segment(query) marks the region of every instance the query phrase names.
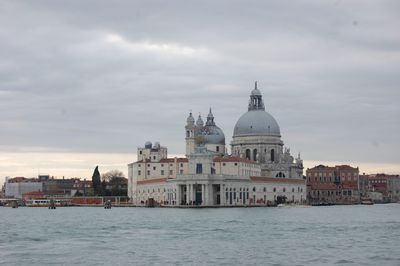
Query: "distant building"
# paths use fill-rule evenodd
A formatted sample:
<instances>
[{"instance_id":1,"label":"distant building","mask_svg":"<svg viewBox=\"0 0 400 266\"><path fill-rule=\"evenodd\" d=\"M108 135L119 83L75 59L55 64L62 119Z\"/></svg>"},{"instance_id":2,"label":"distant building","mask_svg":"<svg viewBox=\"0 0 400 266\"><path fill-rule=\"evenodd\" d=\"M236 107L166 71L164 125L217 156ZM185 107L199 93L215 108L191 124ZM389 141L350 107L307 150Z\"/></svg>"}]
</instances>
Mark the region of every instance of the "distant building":
<instances>
[{"instance_id":1,"label":"distant building","mask_svg":"<svg viewBox=\"0 0 400 266\"><path fill-rule=\"evenodd\" d=\"M69 178L67 179L63 177L62 179L58 179L53 177L45 176L39 176L40 179L43 180L43 190L46 195L51 195L59 197L62 197L69 196L67 197L74 196L74 185L76 181L80 179L76 178Z\"/></svg>"},{"instance_id":2,"label":"distant building","mask_svg":"<svg viewBox=\"0 0 400 266\"><path fill-rule=\"evenodd\" d=\"M73 187L71 191L71 194L72 196L77 195L85 196L89 193L88 192L92 190L93 184L91 180L85 180L87 179L82 180L76 179L74 181Z\"/></svg>"},{"instance_id":3,"label":"distant building","mask_svg":"<svg viewBox=\"0 0 400 266\"><path fill-rule=\"evenodd\" d=\"M43 191L43 183L39 181L39 180L35 178L15 177L16 178L11 178L6 180L5 185L5 197L7 197L21 199L24 193L32 192Z\"/></svg>"},{"instance_id":4,"label":"distant building","mask_svg":"<svg viewBox=\"0 0 400 266\"><path fill-rule=\"evenodd\" d=\"M28 192L23 194L22 197L23 200L26 201L30 200L43 199L45 198L45 194L43 192L39 191L36 191L32 192Z\"/></svg>"},{"instance_id":5,"label":"distant building","mask_svg":"<svg viewBox=\"0 0 400 266\"><path fill-rule=\"evenodd\" d=\"M306 198L306 186L302 175L303 171L302 161L299 157L295 159L288 148L284 148L279 126L273 116L266 112L261 93L256 85L251 92L247 111L239 119L235 125L233 139L231 143L232 155L227 155L224 132L215 123L213 114L210 108L205 124L200 115L196 122L191 112L187 118L185 128L186 158L167 158L167 148L157 143L146 142L144 147L138 148L138 160L128 165L128 195L135 204L147 204L151 203L174 206L187 205L218 206L245 206L275 204L282 202L304 203Z\"/></svg>"},{"instance_id":6,"label":"distant building","mask_svg":"<svg viewBox=\"0 0 400 266\"><path fill-rule=\"evenodd\" d=\"M76 192L81 189L85 192L85 189L91 188L91 181L81 181L77 178L65 179L67 178L57 179L48 175L39 175L38 178L27 178L23 177L7 178L4 187L4 192L6 197L12 197L22 199L24 194L28 196L35 195L39 192L42 193L46 197L55 197L62 198L74 196ZM83 182L83 185L80 185L80 182Z\"/></svg>"},{"instance_id":7,"label":"distant building","mask_svg":"<svg viewBox=\"0 0 400 266\"><path fill-rule=\"evenodd\" d=\"M378 174L373 174L365 175L367 174L360 175L360 188L362 195L368 197L372 198L373 196L375 202L398 202L400 199L400 175L391 175L380 173Z\"/></svg>"},{"instance_id":8,"label":"distant building","mask_svg":"<svg viewBox=\"0 0 400 266\"><path fill-rule=\"evenodd\" d=\"M306 170L307 186L307 198L310 204L352 204L360 202L359 185L359 169L346 165L341 165L332 167L321 165Z\"/></svg>"}]
</instances>

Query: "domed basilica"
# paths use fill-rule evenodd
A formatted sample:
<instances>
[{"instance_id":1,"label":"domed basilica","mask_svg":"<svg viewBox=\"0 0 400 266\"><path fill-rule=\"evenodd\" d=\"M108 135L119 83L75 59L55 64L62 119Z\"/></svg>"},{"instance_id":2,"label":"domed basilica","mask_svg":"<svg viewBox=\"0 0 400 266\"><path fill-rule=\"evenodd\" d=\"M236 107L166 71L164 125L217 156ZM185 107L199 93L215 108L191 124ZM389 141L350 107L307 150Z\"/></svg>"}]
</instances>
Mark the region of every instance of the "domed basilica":
<instances>
[{"instance_id":1,"label":"domed basilica","mask_svg":"<svg viewBox=\"0 0 400 266\"><path fill-rule=\"evenodd\" d=\"M128 195L136 205L147 205L151 204L169 206L241 206L274 205L282 202L303 203L306 197L305 181L303 177L303 167L300 155L295 160L288 148L284 148L279 125L272 115L265 111L265 106L256 82L254 88L251 92L247 112L240 117L235 126L231 144L231 155L228 154L225 144L225 136L221 128L217 126L210 107L205 124L200 114L196 121L191 112L187 118L185 128L186 156L182 158L168 158L166 149L157 142L154 146L148 141L144 148L138 148L138 161L128 164Z\"/></svg>"},{"instance_id":2,"label":"domed basilica","mask_svg":"<svg viewBox=\"0 0 400 266\"><path fill-rule=\"evenodd\" d=\"M233 139L231 143L232 150L232 154L244 158L255 161L261 164L262 176L296 178L302 178L303 168L302 161L300 158L300 153L296 160L291 156L289 148L283 149L283 142L281 139L280 128L277 122L272 115L265 111L265 107L262 98L262 93L258 90L256 81L255 86L251 93L248 107L248 111L241 116L235 125Z\"/></svg>"}]
</instances>

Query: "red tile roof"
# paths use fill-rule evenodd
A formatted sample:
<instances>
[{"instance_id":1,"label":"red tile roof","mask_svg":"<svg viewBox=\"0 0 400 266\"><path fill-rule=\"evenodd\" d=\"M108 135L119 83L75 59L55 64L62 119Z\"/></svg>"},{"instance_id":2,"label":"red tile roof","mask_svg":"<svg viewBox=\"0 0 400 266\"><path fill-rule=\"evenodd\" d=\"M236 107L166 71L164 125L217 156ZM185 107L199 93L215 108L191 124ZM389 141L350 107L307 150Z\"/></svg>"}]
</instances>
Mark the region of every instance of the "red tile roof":
<instances>
[{"instance_id":1,"label":"red tile roof","mask_svg":"<svg viewBox=\"0 0 400 266\"><path fill-rule=\"evenodd\" d=\"M31 192L23 193L23 196L44 196L44 193L40 191L33 191Z\"/></svg>"},{"instance_id":2,"label":"red tile roof","mask_svg":"<svg viewBox=\"0 0 400 266\"><path fill-rule=\"evenodd\" d=\"M175 158L164 158L166 159L161 159L160 162L163 163L171 163L175 162ZM186 158L176 158L178 163L184 163L188 162L188 159Z\"/></svg>"},{"instance_id":3,"label":"red tile roof","mask_svg":"<svg viewBox=\"0 0 400 266\"><path fill-rule=\"evenodd\" d=\"M137 184L140 185L152 184L157 183L165 183L167 179L168 178L151 178L153 179L149 179L137 181Z\"/></svg>"},{"instance_id":4,"label":"red tile roof","mask_svg":"<svg viewBox=\"0 0 400 266\"><path fill-rule=\"evenodd\" d=\"M152 161L148 159L136 161L135 163L173 163L175 162L175 158L164 158L157 162L152 162ZM186 158L176 158L178 163L184 163L188 162L188 159Z\"/></svg>"},{"instance_id":5,"label":"red tile roof","mask_svg":"<svg viewBox=\"0 0 400 266\"><path fill-rule=\"evenodd\" d=\"M325 182L317 183L312 183L308 184L308 188L309 187L313 190L327 190L346 189L351 189L355 190L358 189L358 185L357 182L348 181L344 181L338 186L334 183L329 182L323 183Z\"/></svg>"},{"instance_id":6,"label":"red tile roof","mask_svg":"<svg viewBox=\"0 0 400 266\"><path fill-rule=\"evenodd\" d=\"M358 185L357 181L343 181L341 184L343 189L358 189Z\"/></svg>"},{"instance_id":7,"label":"red tile roof","mask_svg":"<svg viewBox=\"0 0 400 266\"><path fill-rule=\"evenodd\" d=\"M336 190L338 187L333 183L312 183L314 184L310 184L307 186L311 188L311 190Z\"/></svg>"}]
</instances>

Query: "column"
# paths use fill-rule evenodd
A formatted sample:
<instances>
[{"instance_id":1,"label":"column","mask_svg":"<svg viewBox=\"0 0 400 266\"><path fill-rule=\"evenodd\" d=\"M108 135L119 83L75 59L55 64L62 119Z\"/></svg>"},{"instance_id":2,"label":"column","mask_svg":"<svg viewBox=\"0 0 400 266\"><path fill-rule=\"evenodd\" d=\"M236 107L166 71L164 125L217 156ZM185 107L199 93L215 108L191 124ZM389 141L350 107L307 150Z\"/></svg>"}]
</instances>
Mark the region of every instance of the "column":
<instances>
[{"instance_id":1,"label":"column","mask_svg":"<svg viewBox=\"0 0 400 266\"><path fill-rule=\"evenodd\" d=\"M226 205L226 201L225 196L226 195L225 186L224 187L221 183L220 188L220 195L221 193L220 197L221 201L221 205Z\"/></svg>"},{"instance_id":2,"label":"column","mask_svg":"<svg viewBox=\"0 0 400 266\"><path fill-rule=\"evenodd\" d=\"M189 186L189 190L188 195L189 205L192 201L192 192L193 192L192 188L192 184L187 185Z\"/></svg>"},{"instance_id":3,"label":"column","mask_svg":"<svg viewBox=\"0 0 400 266\"><path fill-rule=\"evenodd\" d=\"M201 184L201 188L202 198L202 205L205 205L205 185L203 184Z\"/></svg>"},{"instance_id":4,"label":"column","mask_svg":"<svg viewBox=\"0 0 400 266\"><path fill-rule=\"evenodd\" d=\"M189 189L190 188L188 183L187 185L186 183L186 202L188 205L190 200L189 199L190 192Z\"/></svg>"},{"instance_id":5,"label":"column","mask_svg":"<svg viewBox=\"0 0 400 266\"><path fill-rule=\"evenodd\" d=\"M207 188L208 184L205 184L204 187L204 205L208 205L207 190Z\"/></svg>"},{"instance_id":6,"label":"column","mask_svg":"<svg viewBox=\"0 0 400 266\"><path fill-rule=\"evenodd\" d=\"M180 205L181 204L181 200L180 198L181 192L180 190L181 186L179 185L177 185L176 192L176 205Z\"/></svg>"},{"instance_id":7,"label":"column","mask_svg":"<svg viewBox=\"0 0 400 266\"><path fill-rule=\"evenodd\" d=\"M208 205L212 205L214 204L213 201L213 197L212 184L208 184L206 191L207 189L207 197Z\"/></svg>"}]
</instances>

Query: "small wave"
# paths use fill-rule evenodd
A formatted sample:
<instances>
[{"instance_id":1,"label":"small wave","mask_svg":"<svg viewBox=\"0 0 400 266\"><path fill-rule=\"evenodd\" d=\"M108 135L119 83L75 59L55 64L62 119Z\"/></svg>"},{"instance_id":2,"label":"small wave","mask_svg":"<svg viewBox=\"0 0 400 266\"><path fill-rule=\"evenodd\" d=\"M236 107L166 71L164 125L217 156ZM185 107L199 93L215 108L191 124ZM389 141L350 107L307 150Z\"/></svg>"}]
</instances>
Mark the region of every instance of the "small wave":
<instances>
[{"instance_id":1,"label":"small wave","mask_svg":"<svg viewBox=\"0 0 400 266\"><path fill-rule=\"evenodd\" d=\"M335 265L336 264L344 264L353 263L353 261L344 259L343 259L336 261Z\"/></svg>"}]
</instances>

